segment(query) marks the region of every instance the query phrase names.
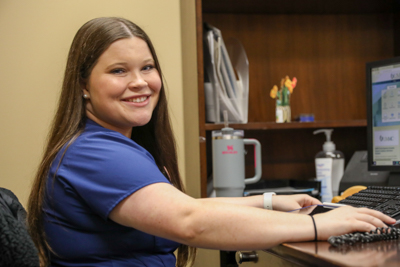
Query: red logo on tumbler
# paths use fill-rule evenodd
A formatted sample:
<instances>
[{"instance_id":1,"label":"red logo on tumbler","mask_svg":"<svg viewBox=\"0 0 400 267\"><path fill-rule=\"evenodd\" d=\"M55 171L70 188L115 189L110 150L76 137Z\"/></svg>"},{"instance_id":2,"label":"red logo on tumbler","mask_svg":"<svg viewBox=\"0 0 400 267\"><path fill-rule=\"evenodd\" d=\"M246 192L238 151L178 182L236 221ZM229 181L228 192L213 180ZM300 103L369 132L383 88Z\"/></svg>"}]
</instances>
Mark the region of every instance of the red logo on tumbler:
<instances>
[{"instance_id":1,"label":"red logo on tumbler","mask_svg":"<svg viewBox=\"0 0 400 267\"><path fill-rule=\"evenodd\" d=\"M238 153L235 149L234 151L233 145L227 145L227 149L226 151L222 151L222 154L236 154Z\"/></svg>"}]
</instances>

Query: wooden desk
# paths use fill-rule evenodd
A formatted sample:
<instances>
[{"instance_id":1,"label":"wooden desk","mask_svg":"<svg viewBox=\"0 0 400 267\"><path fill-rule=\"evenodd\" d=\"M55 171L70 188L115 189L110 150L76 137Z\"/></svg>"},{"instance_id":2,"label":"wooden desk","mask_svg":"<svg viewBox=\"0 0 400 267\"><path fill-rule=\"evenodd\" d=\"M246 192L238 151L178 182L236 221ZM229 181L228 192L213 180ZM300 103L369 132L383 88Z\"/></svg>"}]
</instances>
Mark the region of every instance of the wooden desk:
<instances>
[{"instance_id":1,"label":"wooden desk","mask_svg":"<svg viewBox=\"0 0 400 267\"><path fill-rule=\"evenodd\" d=\"M382 241L362 244L362 243L351 246L344 246L337 248L333 247L327 242L313 242L291 243L286 243L264 251L259 253L268 254L261 256L267 257L275 264L267 265L270 266L355 266L361 266L365 267L380 266L390 267L395 266L400 266L400 240L392 240L388 241Z\"/></svg>"}]
</instances>

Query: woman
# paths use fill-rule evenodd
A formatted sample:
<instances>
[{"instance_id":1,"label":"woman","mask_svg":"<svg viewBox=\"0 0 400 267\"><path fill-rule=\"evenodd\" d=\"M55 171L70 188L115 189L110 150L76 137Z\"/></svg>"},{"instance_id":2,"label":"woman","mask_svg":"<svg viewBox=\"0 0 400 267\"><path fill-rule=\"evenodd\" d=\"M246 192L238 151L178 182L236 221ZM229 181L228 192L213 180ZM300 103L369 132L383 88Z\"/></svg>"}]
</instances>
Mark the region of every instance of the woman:
<instances>
[{"instance_id":1,"label":"woman","mask_svg":"<svg viewBox=\"0 0 400 267\"><path fill-rule=\"evenodd\" d=\"M264 249L287 241L325 240L330 236L356 231L368 231L394 222L394 220L376 211L346 207L312 217L298 214L272 211L263 209L263 197L194 199L184 194L177 165L175 144L169 120L167 104L160 66L156 54L148 36L136 24L120 18L97 18L83 25L76 35L70 49L59 105L50 133L47 146L30 195L28 210L28 221L32 237L39 251L42 265L81 266L175 266L174 250L179 247L177 266L184 266L194 259L195 247L228 250L251 249ZM286 211L321 203L306 195L272 196L273 210Z\"/></svg>"}]
</instances>

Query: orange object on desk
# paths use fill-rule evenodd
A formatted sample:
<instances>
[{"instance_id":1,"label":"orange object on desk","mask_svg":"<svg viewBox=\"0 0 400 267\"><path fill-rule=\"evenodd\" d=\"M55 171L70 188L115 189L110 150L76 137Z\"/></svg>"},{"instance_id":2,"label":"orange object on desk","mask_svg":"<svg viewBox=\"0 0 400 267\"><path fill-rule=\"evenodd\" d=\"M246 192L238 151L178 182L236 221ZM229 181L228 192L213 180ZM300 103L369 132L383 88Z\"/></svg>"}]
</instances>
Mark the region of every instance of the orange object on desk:
<instances>
[{"instance_id":1,"label":"orange object on desk","mask_svg":"<svg viewBox=\"0 0 400 267\"><path fill-rule=\"evenodd\" d=\"M358 186L353 186L345 190L341 195L342 196L337 196L333 197L331 202L333 203L337 203L342 200L356 193L357 193L362 190L367 189L367 187L366 186L356 185Z\"/></svg>"}]
</instances>

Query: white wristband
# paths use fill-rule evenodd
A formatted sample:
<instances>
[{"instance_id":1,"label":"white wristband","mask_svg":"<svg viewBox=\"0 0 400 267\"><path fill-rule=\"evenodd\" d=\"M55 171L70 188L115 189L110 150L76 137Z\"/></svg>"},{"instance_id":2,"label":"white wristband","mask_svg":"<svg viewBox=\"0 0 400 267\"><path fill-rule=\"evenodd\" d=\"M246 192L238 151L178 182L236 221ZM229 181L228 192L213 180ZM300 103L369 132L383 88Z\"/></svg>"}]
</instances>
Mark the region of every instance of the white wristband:
<instances>
[{"instance_id":1,"label":"white wristband","mask_svg":"<svg viewBox=\"0 0 400 267\"><path fill-rule=\"evenodd\" d=\"M276 195L276 193L272 192L268 192L263 194L263 199L264 209L272 210L273 209L272 202L272 196Z\"/></svg>"}]
</instances>

